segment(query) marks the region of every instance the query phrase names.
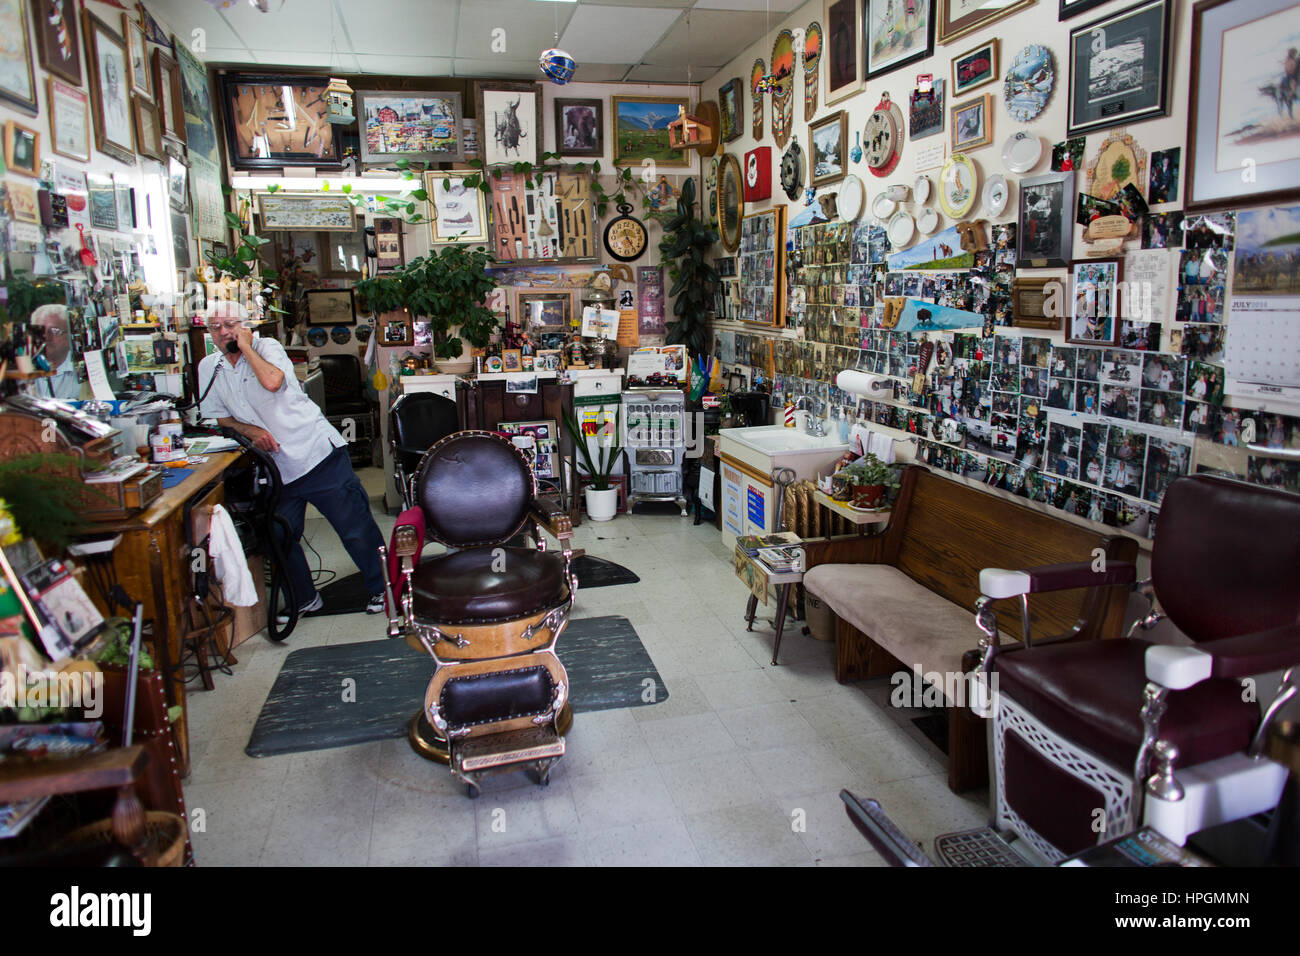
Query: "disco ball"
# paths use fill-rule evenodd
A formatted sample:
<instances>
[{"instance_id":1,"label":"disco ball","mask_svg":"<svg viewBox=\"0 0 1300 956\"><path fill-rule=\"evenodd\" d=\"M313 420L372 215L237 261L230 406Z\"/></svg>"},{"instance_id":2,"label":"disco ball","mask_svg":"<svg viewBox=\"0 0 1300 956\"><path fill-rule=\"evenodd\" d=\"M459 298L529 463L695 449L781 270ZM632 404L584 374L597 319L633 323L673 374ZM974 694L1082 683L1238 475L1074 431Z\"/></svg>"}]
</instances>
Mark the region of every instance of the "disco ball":
<instances>
[{"instance_id":1,"label":"disco ball","mask_svg":"<svg viewBox=\"0 0 1300 956\"><path fill-rule=\"evenodd\" d=\"M557 48L544 51L539 58L540 69L552 82L558 85L564 85L572 78L576 70L576 61L566 52Z\"/></svg>"}]
</instances>

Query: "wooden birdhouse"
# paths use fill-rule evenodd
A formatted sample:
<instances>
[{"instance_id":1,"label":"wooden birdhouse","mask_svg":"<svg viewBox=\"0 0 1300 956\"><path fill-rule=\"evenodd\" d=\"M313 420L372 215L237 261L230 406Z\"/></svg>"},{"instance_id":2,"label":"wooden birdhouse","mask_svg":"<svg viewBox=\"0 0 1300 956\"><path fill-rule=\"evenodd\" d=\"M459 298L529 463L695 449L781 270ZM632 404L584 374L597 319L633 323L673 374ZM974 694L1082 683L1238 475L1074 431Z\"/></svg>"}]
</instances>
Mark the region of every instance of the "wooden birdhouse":
<instances>
[{"instance_id":1,"label":"wooden birdhouse","mask_svg":"<svg viewBox=\"0 0 1300 956\"><path fill-rule=\"evenodd\" d=\"M331 78L325 92L327 105L327 121L332 124L346 124L355 122L353 92L346 81L340 78Z\"/></svg>"},{"instance_id":2,"label":"wooden birdhouse","mask_svg":"<svg viewBox=\"0 0 1300 956\"><path fill-rule=\"evenodd\" d=\"M670 146L674 149L694 149L705 155L714 153L718 144L718 132L720 116L717 106L709 101L704 101L696 105L695 113L688 113L685 108L680 108L678 117L668 124Z\"/></svg>"}]
</instances>

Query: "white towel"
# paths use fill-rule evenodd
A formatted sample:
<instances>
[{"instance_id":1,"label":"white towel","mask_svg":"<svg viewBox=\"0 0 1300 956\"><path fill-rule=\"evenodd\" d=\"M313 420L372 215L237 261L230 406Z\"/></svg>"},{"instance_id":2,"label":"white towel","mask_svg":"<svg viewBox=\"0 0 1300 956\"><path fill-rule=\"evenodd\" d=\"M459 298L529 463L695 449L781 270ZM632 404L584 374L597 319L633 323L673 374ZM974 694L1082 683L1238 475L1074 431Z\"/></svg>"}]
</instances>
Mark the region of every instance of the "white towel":
<instances>
[{"instance_id":1,"label":"white towel","mask_svg":"<svg viewBox=\"0 0 1300 956\"><path fill-rule=\"evenodd\" d=\"M892 464L896 461L894 439L882 433L872 432L870 436L869 446L867 450L886 464Z\"/></svg>"},{"instance_id":2,"label":"white towel","mask_svg":"<svg viewBox=\"0 0 1300 956\"><path fill-rule=\"evenodd\" d=\"M242 607L254 606L257 602L256 588L245 558L243 548L231 518L222 505L215 505L212 511L210 527L209 556L213 564L216 578L220 581L225 602L231 606Z\"/></svg>"},{"instance_id":3,"label":"white towel","mask_svg":"<svg viewBox=\"0 0 1300 956\"><path fill-rule=\"evenodd\" d=\"M850 441L851 451L856 455L860 457L866 454L870 448L870 443L873 433L869 428L861 424L854 424L851 431L851 437Z\"/></svg>"}]
</instances>

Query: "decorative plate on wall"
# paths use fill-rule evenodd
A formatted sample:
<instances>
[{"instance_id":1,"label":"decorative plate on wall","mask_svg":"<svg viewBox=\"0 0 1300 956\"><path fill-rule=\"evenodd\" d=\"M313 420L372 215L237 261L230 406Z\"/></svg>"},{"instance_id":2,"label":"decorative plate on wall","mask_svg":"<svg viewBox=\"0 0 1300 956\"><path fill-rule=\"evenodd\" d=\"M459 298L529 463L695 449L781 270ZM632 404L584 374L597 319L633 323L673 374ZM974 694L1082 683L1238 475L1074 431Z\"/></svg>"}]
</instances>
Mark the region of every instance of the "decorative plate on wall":
<instances>
[{"instance_id":1,"label":"decorative plate on wall","mask_svg":"<svg viewBox=\"0 0 1300 956\"><path fill-rule=\"evenodd\" d=\"M1048 103L1053 89L1055 76L1053 55L1049 49L1039 44L1030 44L1017 53L1011 62L1004 81L1004 102L1010 117L1025 124L1038 116Z\"/></svg>"},{"instance_id":2,"label":"decorative plate on wall","mask_svg":"<svg viewBox=\"0 0 1300 956\"><path fill-rule=\"evenodd\" d=\"M862 182L856 175L848 174L840 185L838 194L837 207L839 218L846 222L853 222L861 215L866 199L866 190Z\"/></svg>"},{"instance_id":3,"label":"decorative plate on wall","mask_svg":"<svg viewBox=\"0 0 1300 956\"><path fill-rule=\"evenodd\" d=\"M954 218L962 218L971 210L978 195L978 172L973 160L961 153L955 153L947 161L941 171L939 179L939 202L945 213Z\"/></svg>"}]
</instances>

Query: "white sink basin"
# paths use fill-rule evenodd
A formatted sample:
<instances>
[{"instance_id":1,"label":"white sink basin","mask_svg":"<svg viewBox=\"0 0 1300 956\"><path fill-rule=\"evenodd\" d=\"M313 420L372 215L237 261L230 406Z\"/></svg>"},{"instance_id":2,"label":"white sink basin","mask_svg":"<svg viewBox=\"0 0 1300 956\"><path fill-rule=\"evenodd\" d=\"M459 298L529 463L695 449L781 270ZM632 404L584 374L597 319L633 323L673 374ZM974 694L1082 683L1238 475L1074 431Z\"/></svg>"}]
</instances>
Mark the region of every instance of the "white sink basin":
<instances>
[{"instance_id":1,"label":"white sink basin","mask_svg":"<svg viewBox=\"0 0 1300 956\"><path fill-rule=\"evenodd\" d=\"M722 429L719 434L768 456L795 454L805 452L822 452L847 449L848 445L840 440L837 434L820 437L809 435L800 429L788 428L778 425Z\"/></svg>"}]
</instances>

